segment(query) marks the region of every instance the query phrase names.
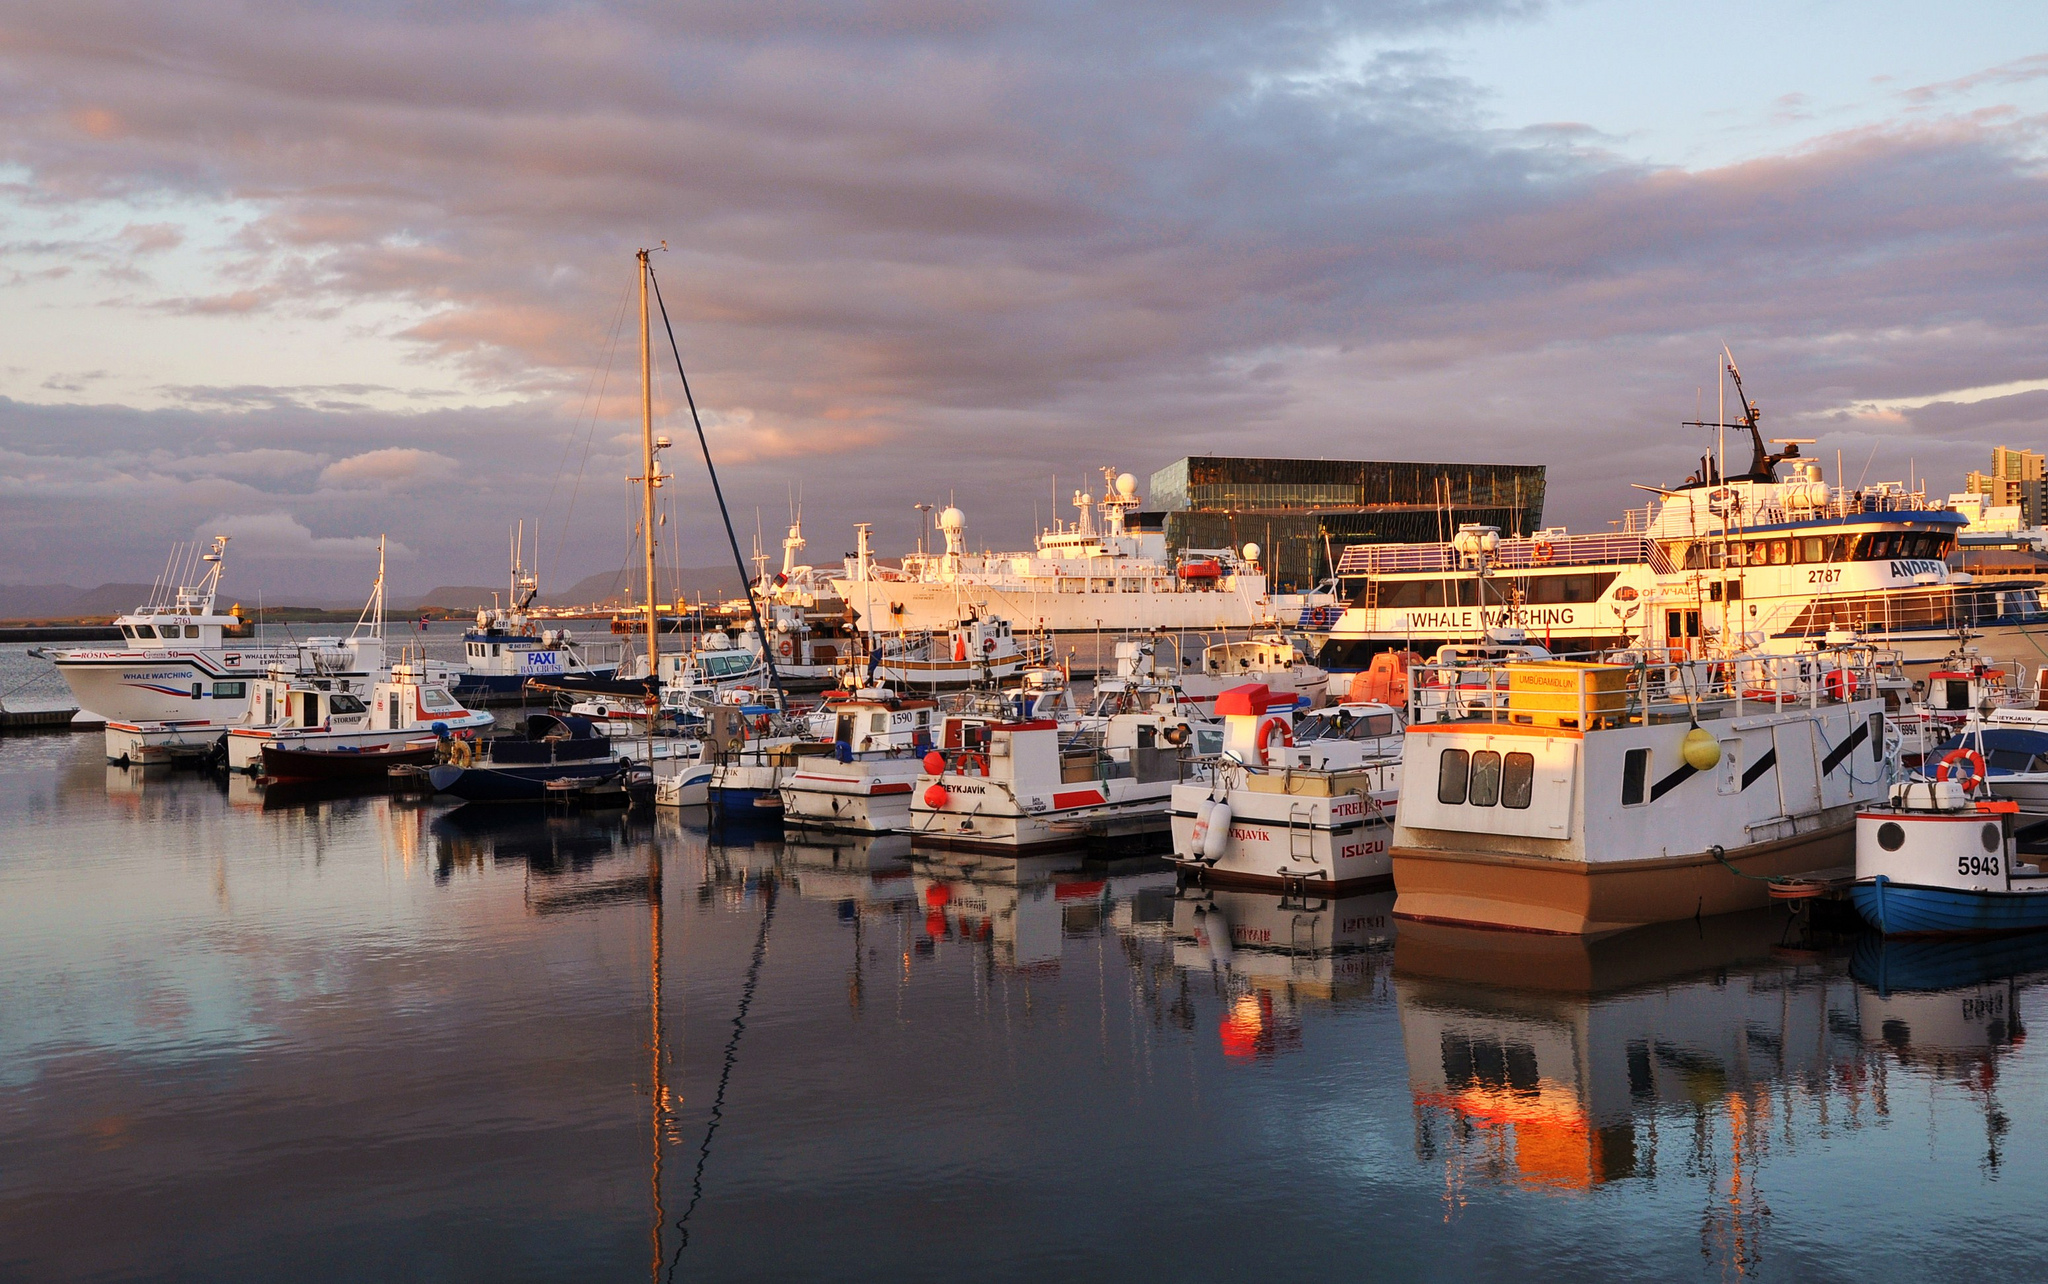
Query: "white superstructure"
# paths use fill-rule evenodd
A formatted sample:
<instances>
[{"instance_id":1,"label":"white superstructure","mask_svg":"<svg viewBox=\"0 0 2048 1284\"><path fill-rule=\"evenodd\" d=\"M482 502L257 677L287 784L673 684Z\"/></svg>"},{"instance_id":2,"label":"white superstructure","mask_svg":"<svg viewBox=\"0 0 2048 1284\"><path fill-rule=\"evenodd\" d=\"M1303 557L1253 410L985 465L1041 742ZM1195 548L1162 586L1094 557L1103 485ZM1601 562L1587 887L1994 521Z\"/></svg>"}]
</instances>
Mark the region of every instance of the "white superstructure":
<instances>
[{"instance_id":1,"label":"white superstructure","mask_svg":"<svg viewBox=\"0 0 2048 1284\"><path fill-rule=\"evenodd\" d=\"M1106 492L1099 500L1083 490L1075 493L1078 521L1041 532L1031 552L968 552L965 514L950 505L937 516L944 552L906 554L901 570L880 565L871 557L863 527L859 551L832 588L857 614L859 627L870 632L950 629L972 609L1008 618L1021 631L1053 633L1241 629L1271 621L1272 612L1254 544L1243 549L1185 550L1170 558L1162 534L1132 532L1126 518L1141 505L1133 475L1105 468Z\"/></svg>"},{"instance_id":2,"label":"white superstructure","mask_svg":"<svg viewBox=\"0 0 2048 1284\"><path fill-rule=\"evenodd\" d=\"M115 620L124 637L120 646L69 648L49 655L75 696L83 713L113 723L196 722L222 724L239 718L247 709L249 681L291 652L242 643L227 636L244 626L239 616L216 612L216 597L229 536L219 535L202 554L195 545L178 547L150 602Z\"/></svg>"}]
</instances>

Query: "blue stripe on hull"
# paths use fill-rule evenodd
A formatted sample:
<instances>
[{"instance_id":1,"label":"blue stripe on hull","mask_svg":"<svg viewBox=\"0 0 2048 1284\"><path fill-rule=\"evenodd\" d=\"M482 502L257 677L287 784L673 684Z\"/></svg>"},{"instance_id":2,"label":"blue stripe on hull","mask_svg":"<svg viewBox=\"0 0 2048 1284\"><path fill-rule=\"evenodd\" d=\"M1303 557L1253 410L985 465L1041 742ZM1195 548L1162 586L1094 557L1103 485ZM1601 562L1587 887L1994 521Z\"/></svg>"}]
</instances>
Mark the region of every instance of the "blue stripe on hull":
<instances>
[{"instance_id":1,"label":"blue stripe on hull","mask_svg":"<svg viewBox=\"0 0 2048 1284\"><path fill-rule=\"evenodd\" d=\"M444 764L430 769L429 778L435 790L473 802L537 802L546 799L546 781L564 778L594 780L615 774L619 764L607 758L587 762L473 767L467 768Z\"/></svg>"},{"instance_id":2,"label":"blue stripe on hull","mask_svg":"<svg viewBox=\"0 0 2048 1284\"><path fill-rule=\"evenodd\" d=\"M1853 904L1864 920L1886 936L1923 936L1978 935L2048 929L2048 892L2024 893L1967 890L1900 884L1881 877L1853 884L1850 893Z\"/></svg>"}]
</instances>

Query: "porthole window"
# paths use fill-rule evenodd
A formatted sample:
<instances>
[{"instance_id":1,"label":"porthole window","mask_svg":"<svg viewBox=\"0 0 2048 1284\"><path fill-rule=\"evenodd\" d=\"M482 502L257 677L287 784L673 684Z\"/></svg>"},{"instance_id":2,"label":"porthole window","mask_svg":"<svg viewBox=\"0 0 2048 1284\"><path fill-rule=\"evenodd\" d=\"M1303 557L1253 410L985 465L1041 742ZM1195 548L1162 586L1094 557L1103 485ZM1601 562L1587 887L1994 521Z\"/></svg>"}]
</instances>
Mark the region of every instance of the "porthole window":
<instances>
[{"instance_id":1,"label":"porthole window","mask_svg":"<svg viewBox=\"0 0 2048 1284\"><path fill-rule=\"evenodd\" d=\"M1504 755L1501 782L1501 806L1514 809L1527 809L1531 804L1533 785L1533 754L1513 752Z\"/></svg>"},{"instance_id":2,"label":"porthole window","mask_svg":"<svg viewBox=\"0 0 2048 1284\"><path fill-rule=\"evenodd\" d=\"M1469 758L1467 751L1460 749L1446 749L1440 757L1439 778L1437 795L1440 803L1450 805L1462 804L1466 801L1468 780Z\"/></svg>"},{"instance_id":3,"label":"porthole window","mask_svg":"<svg viewBox=\"0 0 2048 1284\"><path fill-rule=\"evenodd\" d=\"M1621 798L1623 806L1641 805L1645 800L1647 778L1649 771L1650 749L1630 749L1625 753Z\"/></svg>"},{"instance_id":4,"label":"porthole window","mask_svg":"<svg viewBox=\"0 0 2048 1284\"><path fill-rule=\"evenodd\" d=\"M1982 827L1981 836L1982 845L1985 851L1991 853L1998 853L2002 847L2003 837L2000 826L1995 823L1987 823Z\"/></svg>"},{"instance_id":5,"label":"porthole window","mask_svg":"<svg viewBox=\"0 0 2048 1284\"><path fill-rule=\"evenodd\" d=\"M1469 802L1474 806L1489 807L1497 805L1501 786L1501 754L1491 751L1479 751L1472 754L1470 768Z\"/></svg>"},{"instance_id":6,"label":"porthole window","mask_svg":"<svg viewBox=\"0 0 2048 1284\"><path fill-rule=\"evenodd\" d=\"M1877 840L1882 849L1889 852L1896 852L1903 846L1905 834L1902 826L1895 822L1885 822L1878 827Z\"/></svg>"}]
</instances>

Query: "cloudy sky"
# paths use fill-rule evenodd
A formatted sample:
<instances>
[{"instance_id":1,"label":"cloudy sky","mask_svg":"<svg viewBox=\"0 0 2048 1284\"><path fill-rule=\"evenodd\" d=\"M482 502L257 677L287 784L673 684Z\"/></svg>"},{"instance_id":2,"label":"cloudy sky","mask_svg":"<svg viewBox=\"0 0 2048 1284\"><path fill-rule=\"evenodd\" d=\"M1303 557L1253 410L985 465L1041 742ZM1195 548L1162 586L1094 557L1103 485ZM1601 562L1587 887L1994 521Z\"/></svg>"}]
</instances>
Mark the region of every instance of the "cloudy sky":
<instances>
[{"instance_id":1,"label":"cloudy sky","mask_svg":"<svg viewBox=\"0 0 2048 1284\"><path fill-rule=\"evenodd\" d=\"M800 488L814 556L837 557L855 520L875 521L884 553L915 539L914 501L955 497L978 543L1015 547L1090 468L1148 472L1188 452L1539 462L1551 466L1553 520L1597 525L1640 496L1626 483L1677 481L1704 444L1678 422L1713 406L1716 351L1731 345L1775 435L1809 437L1856 482L1923 472L1946 491L1997 442L2042 446L2048 414L2048 221L2041 166L2048 109L2048 9L2036 3L1743 0L1705 7L1604 0L1131 0L1092 7L1037 0L717 0L628 4L13 0L0 15L0 529L9 583L151 579L172 540L231 530L237 594L350 594L367 582L375 536L389 533L401 590L499 579L511 522L539 525L542 574L556 586L621 564L636 432L633 250L666 242L656 268L740 523L774 529ZM699 468L680 449L673 538L686 565L722 554ZM672 375L661 382L664 432L686 436Z\"/></svg>"}]
</instances>

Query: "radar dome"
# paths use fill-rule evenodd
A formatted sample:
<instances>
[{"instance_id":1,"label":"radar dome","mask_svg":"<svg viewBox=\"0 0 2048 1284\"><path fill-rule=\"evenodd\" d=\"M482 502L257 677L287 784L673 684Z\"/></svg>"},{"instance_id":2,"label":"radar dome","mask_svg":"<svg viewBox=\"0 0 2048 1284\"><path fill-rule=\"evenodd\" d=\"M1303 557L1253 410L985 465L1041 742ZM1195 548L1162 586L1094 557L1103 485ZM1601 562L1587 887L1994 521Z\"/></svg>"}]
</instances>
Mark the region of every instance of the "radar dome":
<instances>
[{"instance_id":1,"label":"radar dome","mask_svg":"<svg viewBox=\"0 0 2048 1284\"><path fill-rule=\"evenodd\" d=\"M1256 561L1261 551L1259 546L1255 543L1248 543L1243 546L1242 554L1246 561Z\"/></svg>"},{"instance_id":2,"label":"radar dome","mask_svg":"<svg viewBox=\"0 0 2048 1284\"><path fill-rule=\"evenodd\" d=\"M956 532L964 529L965 518L963 512L956 507L950 506L939 513L938 522L941 529L950 532Z\"/></svg>"},{"instance_id":3,"label":"radar dome","mask_svg":"<svg viewBox=\"0 0 2048 1284\"><path fill-rule=\"evenodd\" d=\"M1116 479L1115 486L1119 495L1129 499L1137 494L1137 480L1133 474L1126 472L1119 475Z\"/></svg>"}]
</instances>

